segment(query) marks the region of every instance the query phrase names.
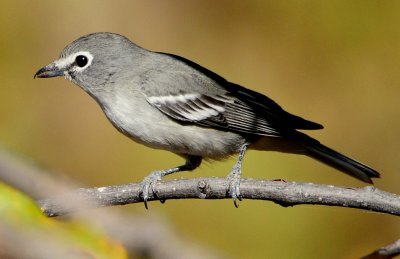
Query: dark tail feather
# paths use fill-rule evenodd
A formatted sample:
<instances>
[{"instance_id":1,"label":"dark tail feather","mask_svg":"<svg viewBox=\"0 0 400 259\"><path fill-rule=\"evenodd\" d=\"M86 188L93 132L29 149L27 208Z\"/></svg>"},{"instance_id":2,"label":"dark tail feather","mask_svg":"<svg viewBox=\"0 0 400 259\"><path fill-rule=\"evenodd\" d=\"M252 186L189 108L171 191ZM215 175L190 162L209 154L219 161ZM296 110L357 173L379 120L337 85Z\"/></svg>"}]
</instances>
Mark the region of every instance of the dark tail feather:
<instances>
[{"instance_id":1,"label":"dark tail feather","mask_svg":"<svg viewBox=\"0 0 400 259\"><path fill-rule=\"evenodd\" d=\"M371 178L379 178L380 174L373 169L363 164L352 159L333 150L319 143L313 143L305 147L308 153L306 154L313 158L320 161L341 171L345 173L358 179L368 183L372 183Z\"/></svg>"}]
</instances>

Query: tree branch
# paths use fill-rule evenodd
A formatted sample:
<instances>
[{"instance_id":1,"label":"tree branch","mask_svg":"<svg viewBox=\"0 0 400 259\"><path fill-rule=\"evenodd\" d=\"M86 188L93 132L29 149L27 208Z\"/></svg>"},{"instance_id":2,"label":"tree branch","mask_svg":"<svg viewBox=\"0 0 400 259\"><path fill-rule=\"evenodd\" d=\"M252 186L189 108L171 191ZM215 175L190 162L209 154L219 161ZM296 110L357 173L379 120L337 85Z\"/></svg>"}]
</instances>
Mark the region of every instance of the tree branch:
<instances>
[{"instance_id":1,"label":"tree branch","mask_svg":"<svg viewBox=\"0 0 400 259\"><path fill-rule=\"evenodd\" d=\"M362 257L362 259L388 259L393 258L399 255L400 255L400 240L397 240L397 241L379 249L366 256Z\"/></svg>"},{"instance_id":2,"label":"tree branch","mask_svg":"<svg viewBox=\"0 0 400 259\"><path fill-rule=\"evenodd\" d=\"M96 213L95 218L90 211L73 215L67 219L86 226L89 229L100 230L123 245L130 255L135 255L153 258L227 258L225 254L220 251L202 245L181 235L168 220L159 215L141 215L125 210L104 210ZM0 258L66 258L65 251L71 258L71 250L62 233L57 233L56 229L48 230L39 227L32 229L21 228L19 223L8 219L14 214L21 211L9 211L9 217L0 217L0 237L8 237L0 239ZM46 197L58 197L76 188L78 184L70 179L62 176L58 173L49 172L38 167L30 160L3 150L0 142L0 181L17 189L36 200ZM81 204L81 200L70 200L71 204L77 207L86 208L86 204ZM50 232L60 234L59 238L49 235ZM69 201L58 201L64 205Z\"/></svg>"},{"instance_id":3,"label":"tree branch","mask_svg":"<svg viewBox=\"0 0 400 259\"><path fill-rule=\"evenodd\" d=\"M242 179L240 189L242 198L246 199L269 200L283 206L292 206L302 204L315 204L331 206L348 207L396 215L400 215L400 195L385 192L374 187L369 186L362 188L342 187L309 183L277 181L273 181L250 179ZM142 202L142 200L139 194L140 184L136 183L131 184L92 188L82 188L51 198L40 200L38 202L44 213L48 216L58 216L84 209L128 204ZM150 200L158 200L198 198L205 199L219 199L230 198L226 190L226 182L225 178L196 178L192 179L180 179L169 181L162 181L157 184L157 198L150 194Z\"/></svg>"}]
</instances>

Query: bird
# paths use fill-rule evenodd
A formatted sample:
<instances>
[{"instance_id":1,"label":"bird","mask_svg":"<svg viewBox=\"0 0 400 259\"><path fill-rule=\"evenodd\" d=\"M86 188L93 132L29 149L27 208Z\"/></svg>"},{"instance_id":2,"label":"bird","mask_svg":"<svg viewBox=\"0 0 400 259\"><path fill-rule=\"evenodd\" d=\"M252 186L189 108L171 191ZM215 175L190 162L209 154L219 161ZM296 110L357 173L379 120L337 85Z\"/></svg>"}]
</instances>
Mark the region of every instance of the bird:
<instances>
[{"instance_id":1,"label":"bird","mask_svg":"<svg viewBox=\"0 0 400 259\"><path fill-rule=\"evenodd\" d=\"M185 164L164 170L156 170L143 179L140 186L140 194L146 208L151 191L156 197L156 185L164 176L183 171L191 171L200 166L202 160L219 160L239 154L236 162L226 179L227 195L231 196L237 208L237 200L241 200L240 189L240 182L242 171L242 163L246 150L275 151L308 156L366 183L372 184L372 178L377 178L381 175L375 170L322 144L317 140L299 130L314 130L323 129L322 125L289 113L267 96L229 81L210 70L186 58L173 54L151 51L139 46L124 36L109 32L97 32L82 36L65 47L59 58L37 71L33 78L64 77L77 85L94 98L115 128L131 139L148 147L170 151L184 158Z\"/></svg>"}]
</instances>

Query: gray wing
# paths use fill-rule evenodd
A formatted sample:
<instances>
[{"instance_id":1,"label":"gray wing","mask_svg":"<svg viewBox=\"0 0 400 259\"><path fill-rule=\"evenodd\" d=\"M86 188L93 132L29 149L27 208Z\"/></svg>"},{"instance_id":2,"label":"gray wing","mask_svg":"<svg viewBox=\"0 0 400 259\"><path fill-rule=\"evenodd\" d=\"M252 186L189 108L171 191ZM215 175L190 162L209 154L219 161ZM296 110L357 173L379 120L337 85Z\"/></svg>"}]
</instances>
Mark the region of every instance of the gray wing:
<instances>
[{"instance_id":1,"label":"gray wing","mask_svg":"<svg viewBox=\"0 0 400 259\"><path fill-rule=\"evenodd\" d=\"M259 118L249 106L228 95L216 95L193 93L182 93L178 95L156 96L151 96L147 98L148 102L159 109L163 113L181 122L191 123L207 127L211 127L219 129L250 134L274 136L280 136L279 132L271 126L265 118Z\"/></svg>"},{"instance_id":2,"label":"gray wing","mask_svg":"<svg viewBox=\"0 0 400 259\"><path fill-rule=\"evenodd\" d=\"M193 124L241 133L278 137L292 133L297 129L321 129L321 125L291 114L285 111L271 99L261 94L227 81L218 75L189 60L174 55L161 53L161 57L167 63L159 62L165 65L157 70L149 71L141 88L148 102L168 116L183 123Z\"/></svg>"}]
</instances>

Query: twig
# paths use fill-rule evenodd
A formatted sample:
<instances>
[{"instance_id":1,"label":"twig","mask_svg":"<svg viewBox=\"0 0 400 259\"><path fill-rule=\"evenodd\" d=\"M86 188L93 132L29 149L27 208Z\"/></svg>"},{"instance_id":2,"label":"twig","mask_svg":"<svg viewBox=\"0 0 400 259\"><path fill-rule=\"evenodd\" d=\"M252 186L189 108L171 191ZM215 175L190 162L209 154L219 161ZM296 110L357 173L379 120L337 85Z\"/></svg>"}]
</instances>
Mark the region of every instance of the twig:
<instances>
[{"instance_id":1,"label":"twig","mask_svg":"<svg viewBox=\"0 0 400 259\"><path fill-rule=\"evenodd\" d=\"M385 192L374 187L368 186L363 188L341 187L329 185L324 185L308 183L277 181L271 181L251 179L241 179L241 198L248 199L269 200L283 206L292 206L300 204L315 204L333 206L348 207L396 215L400 215L400 196L396 194ZM84 209L128 204L142 202L139 192L140 185L136 183L131 184L92 188L81 188L56 197L40 200L38 202L45 214L49 216L58 216ZM226 190L226 182L224 178L196 178L192 179L180 179L169 181L163 181L158 183L156 196L150 195L150 200L160 200L197 198L208 199L219 199L230 198ZM78 203L74 201L81 201Z\"/></svg>"},{"instance_id":2,"label":"twig","mask_svg":"<svg viewBox=\"0 0 400 259\"><path fill-rule=\"evenodd\" d=\"M362 258L365 259L388 259L393 258L399 255L400 255L400 240L397 240L397 241L379 249L364 257Z\"/></svg>"},{"instance_id":3,"label":"twig","mask_svg":"<svg viewBox=\"0 0 400 259\"><path fill-rule=\"evenodd\" d=\"M143 216L126 210L104 210L96 213L95 218L90 211L73 215L68 218L97 231L105 232L113 239L119 241L129 253L138 257L161 258L165 259L174 258L227 258L225 254L220 251L202 245L195 241L181 235L166 218L160 215L148 215ZM26 158L8 152L2 149L0 144L0 181L16 188L35 199L40 199L44 197L55 197L76 188L78 184L70 179L49 171L39 168ZM63 235L49 235L49 230L43 230L42 228L26 229L5 217L0 217L0 237L8 237L0 239L0 258L71 258L71 250ZM75 207L86 207L80 200L71 200ZM20 211L9 211L10 216ZM64 205L69 201L59 201Z\"/></svg>"},{"instance_id":4,"label":"twig","mask_svg":"<svg viewBox=\"0 0 400 259\"><path fill-rule=\"evenodd\" d=\"M1 181L17 189L35 199L40 199L46 197L60 194L65 192L75 186L69 179L63 177L59 174L47 171L38 167L33 161L21 156L8 152L2 148L0 143L0 181Z\"/></svg>"}]
</instances>

